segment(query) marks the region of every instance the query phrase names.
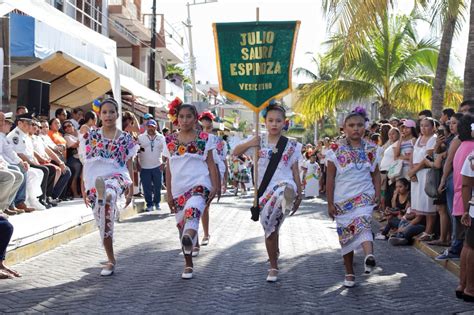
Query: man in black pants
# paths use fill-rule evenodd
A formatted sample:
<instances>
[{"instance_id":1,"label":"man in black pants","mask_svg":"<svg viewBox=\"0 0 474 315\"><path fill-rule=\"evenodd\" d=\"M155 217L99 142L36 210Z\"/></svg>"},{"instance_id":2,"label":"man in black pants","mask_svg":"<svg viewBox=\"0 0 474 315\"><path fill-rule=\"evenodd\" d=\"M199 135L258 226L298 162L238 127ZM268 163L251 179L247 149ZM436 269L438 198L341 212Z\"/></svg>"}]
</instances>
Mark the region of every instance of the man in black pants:
<instances>
[{"instance_id":1,"label":"man in black pants","mask_svg":"<svg viewBox=\"0 0 474 315\"><path fill-rule=\"evenodd\" d=\"M35 157L33 144L30 136L29 135L30 127L32 124L32 117L30 112L17 116L17 126L13 131L9 133L7 137L12 144L14 150L22 160L28 162L32 168L40 169L43 173L42 190L43 194L40 198L40 202L47 208L58 205L51 197L53 193L55 176L56 174L56 167L53 165L41 165Z\"/></svg>"}]
</instances>

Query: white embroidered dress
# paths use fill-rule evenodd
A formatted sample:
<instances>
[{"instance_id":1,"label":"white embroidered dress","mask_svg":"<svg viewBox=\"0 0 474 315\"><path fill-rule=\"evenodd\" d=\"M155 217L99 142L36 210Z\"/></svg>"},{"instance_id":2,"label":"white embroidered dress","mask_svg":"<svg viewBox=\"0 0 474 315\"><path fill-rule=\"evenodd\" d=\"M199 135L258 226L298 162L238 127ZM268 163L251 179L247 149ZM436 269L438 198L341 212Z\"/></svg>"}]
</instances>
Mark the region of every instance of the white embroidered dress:
<instances>
[{"instance_id":1,"label":"white embroidered dress","mask_svg":"<svg viewBox=\"0 0 474 315\"><path fill-rule=\"evenodd\" d=\"M101 129L94 129L80 136L80 144L81 160L83 163L83 179L86 193L92 204L93 212L100 231L101 238L113 237L114 220L117 218L122 207L119 203L123 204L125 191L132 183L127 166L127 161L134 157L138 153L139 146L130 134L122 131L119 136L114 139L109 139L104 137ZM110 205L111 209L110 216L106 217L105 205L99 205L96 201L97 197L97 193L95 185L96 178L100 176L104 178L106 191L112 198ZM106 229L106 219L109 221Z\"/></svg>"},{"instance_id":2,"label":"white embroidered dress","mask_svg":"<svg viewBox=\"0 0 474 315\"><path fill-rule=\"evenodd\" d=\"M274 174L270 182L262 196L259 200L259 205L261 210L260 215L260 221L264 229L265 237L268 238L273 232L278 231L284 220L284 212L282 208L283 194L286 186L292 187L296 194L297 188L293 177L292 166L301 159L301 154L302 144L293 140L288 140L280 161ZM268 166L275 147L274 145L269 145L263 146L263 142L259 151L258 170L258 185L262 182L266 170ZM248 154L252 154L253 149L250 149Z\"/></svg>"},{"instance_id":3,"label":"white embroidered dress","mask_svg":"<svg viewBox=\"0 0 474 315\"><path fill-rule=\"evenodd\" d=\"M162 154L169 159L169 164L171 176L171 190L174 201L178 211L175 217L178 228L182 231L189 229L195 230L199 230L199 220L205 208L208 194L212 188L212 184L208 166L206 160L208 155L215 147L216 142L213 135L203 132L198 132L194 141L186 144L180 143L176 133L166 137L166 145Z\"/></svg>"},{"instance_id":4,"label":"white embroidered dress","mask_svg":"<svg viewBox=\"0 0 474 315\"><path fill-rule=\"evenodd\" d=\"M334 145L333 149L326 151L326 157L328 162L332 162L336 168L336 173L334 193L334 201L337 213L336 218L337 229L342 255L348 254L356 249L364 242L373 240L371 228L372 213L374 208L375 190L372 180L371 173L375 171L379 160L377 145L370 143L363 142L361 148L351 148L344 139L338 144Z\"/></svg>"}]
</instances>

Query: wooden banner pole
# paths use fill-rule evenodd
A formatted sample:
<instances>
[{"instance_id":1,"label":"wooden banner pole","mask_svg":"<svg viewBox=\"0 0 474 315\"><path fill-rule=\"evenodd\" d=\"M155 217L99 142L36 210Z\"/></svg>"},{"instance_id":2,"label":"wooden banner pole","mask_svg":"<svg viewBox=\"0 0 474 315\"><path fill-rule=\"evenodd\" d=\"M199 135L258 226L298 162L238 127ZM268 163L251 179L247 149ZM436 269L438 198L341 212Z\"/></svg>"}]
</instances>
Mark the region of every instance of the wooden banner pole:
<instances>
[{"instance_id":1,"label":"wooden banner pole","mask_svg":"<svg viewBox=\"0 0 474 315\"><path fill-rule=\"evenodd\" d=\"M254 206L256 207L258 203L258 161L259 147L257 147L254 151L254 163L253 161L254 169ZM254 120L255 124L255 133L258 138L259 134L259 111L256 111ZM256 9L256 21L259 22L259 15L260 11L258 6Z\"/></svg>"}]
</instances>

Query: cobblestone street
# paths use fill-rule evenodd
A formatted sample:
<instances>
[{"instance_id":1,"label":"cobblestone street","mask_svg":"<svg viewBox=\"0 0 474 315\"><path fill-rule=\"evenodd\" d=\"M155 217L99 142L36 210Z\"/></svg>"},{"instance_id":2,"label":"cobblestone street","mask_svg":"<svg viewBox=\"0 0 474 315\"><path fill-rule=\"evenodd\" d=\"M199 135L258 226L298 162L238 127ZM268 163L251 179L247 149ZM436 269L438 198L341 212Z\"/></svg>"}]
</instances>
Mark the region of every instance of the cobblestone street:
<instances>
[{"instance_id":1,"label":"cobblestone street","mask_svg":"<svg viewBox=\"0 0 474 315\"><path fill-rule=\"evenodd\" d=\"M356 257L357 287L349 290L341 287L344 274L334 223L327 219L325 203L321 200L305 201L297 214L286 219L281 231L281 257L279 282L271 284L265 281L268 267L261 225L250 220L250 198L243 199L224 197L219 204L213 204L211 211L211 238L209 246L202 248L200 256L195 259L195 278L189 281L180 279L183 265L174 218L168 214L167 205L160 211L141 215L116 225L115 240L118 263L116 274L108 278L99 277L100 263L105 258L96 232L15 266L24 275L20 279L0 281L0 313L36 312L81 313L316 313L459 313L473 311L472 306L456 299L454 295L457 278L412 247L394 248L384 242L376 241L377 273L368 277L362 276L363 256L360 252Z\"/></svg>"}]
</instances>

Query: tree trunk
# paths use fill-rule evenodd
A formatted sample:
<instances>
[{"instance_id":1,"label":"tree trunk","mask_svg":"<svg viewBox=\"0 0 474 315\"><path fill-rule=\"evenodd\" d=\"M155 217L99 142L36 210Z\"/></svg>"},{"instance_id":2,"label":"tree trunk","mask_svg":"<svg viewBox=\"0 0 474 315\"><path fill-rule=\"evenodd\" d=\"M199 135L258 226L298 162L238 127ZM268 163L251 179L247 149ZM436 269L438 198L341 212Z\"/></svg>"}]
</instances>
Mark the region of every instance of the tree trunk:
<instances>
[{"instance_id":1,"label":"tree trunk","mask_svg":"<svg viewBox=\"0 0 474 315\"><path fill-rule=\"evenodd\" d=\"M456 16L448 18L443 26L443 32L440 45L438 60L432 95L432 110L434 117L439 119L441 116L444 103L445 90L450 58L450 53L456 25L457 15Z\"/></svg>"},{"instance_id":2,"label":"tree trunk","mask_svg":"<svg viewBox=\"0 0 474 315\"><path fill-rule=\"evenodd\" d=\"M474 1L471 0L470 12L469 33L467 50L466 57L464 76L464 100L474 99Z\"/></svg>"},{"instance_id":3,"label":"tree trunk","mask_svg":"<svg viewBox=\"0 0 474 315\"><path fill-rule=\"evenodd\" d=\"M382 119L390 119L392 116L394 112L394 110L390 103L389 102L384 100L383 102L382 100L382 104L380 107L380 114Z\"/></svg>"}]
</instances>

